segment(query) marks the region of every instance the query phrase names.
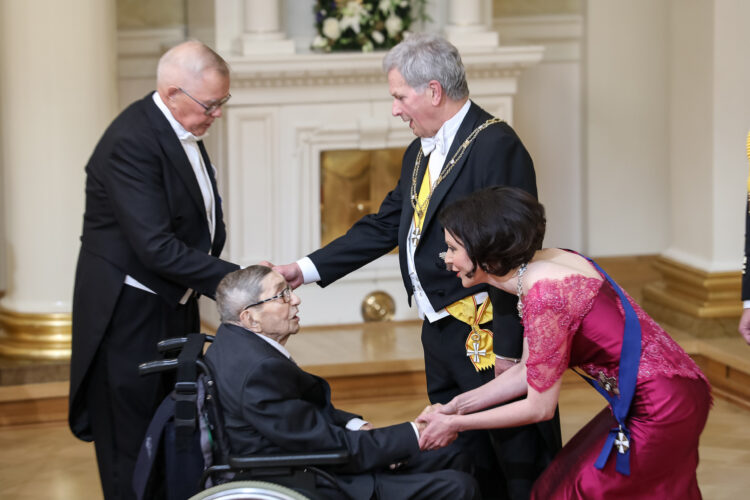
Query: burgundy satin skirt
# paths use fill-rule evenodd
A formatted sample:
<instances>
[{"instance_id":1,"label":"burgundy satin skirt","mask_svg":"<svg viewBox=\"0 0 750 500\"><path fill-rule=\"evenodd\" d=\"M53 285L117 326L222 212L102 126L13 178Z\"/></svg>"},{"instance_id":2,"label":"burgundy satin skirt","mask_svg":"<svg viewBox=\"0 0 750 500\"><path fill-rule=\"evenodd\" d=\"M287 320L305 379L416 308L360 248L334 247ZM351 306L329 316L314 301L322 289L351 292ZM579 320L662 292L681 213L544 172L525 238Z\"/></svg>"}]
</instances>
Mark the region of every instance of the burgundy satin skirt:
<instances>
[{"instance_id":1,"label":"burgundy satin skirt","mask_svg":"<svg viewBox=\"0 0 750 500\"><path fill-rule=\"evenodd\" d=\"M568 442L536 482L530 498L539 500L579 498L584 499L686 499L701 499L696 477L699 437L705 425L712 402L708 385L701 379L656 377L639 383L627 423L631 432L630 475L626 477L615 470L615 451L613 450L604 468L600 470L594 467L609 430L617 425L609 406L597 415Z\"/></svg>"}]
</instances>

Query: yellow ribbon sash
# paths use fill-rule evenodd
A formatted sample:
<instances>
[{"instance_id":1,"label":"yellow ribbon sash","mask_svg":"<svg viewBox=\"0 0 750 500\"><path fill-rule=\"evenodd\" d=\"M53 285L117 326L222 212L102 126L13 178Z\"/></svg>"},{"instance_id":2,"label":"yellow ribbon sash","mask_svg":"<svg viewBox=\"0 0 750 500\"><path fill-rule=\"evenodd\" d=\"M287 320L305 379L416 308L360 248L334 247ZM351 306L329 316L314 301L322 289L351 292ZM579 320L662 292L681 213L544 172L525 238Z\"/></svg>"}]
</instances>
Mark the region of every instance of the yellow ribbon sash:
<instances>
[{"instance_id":1,"label":"yellow ribbon sash","mask_svg":"<svg viewBox=\"0 0 750 500\"><path fill-rule=\"evenodd\" d=\"M421 233L427 209L427 205L429 204L429 199L432 189L430 176L429 162L427 167L421 184L414 213L414 221L415 227L419 233Z\"/></svg>"},{"instance_id":2,"label":"yellow ribbon sash","mask_svg":"<svg viewBox=\"0 0 750 500\"><path fill-rule=\"evenodd\" d=\"M466 353L477 371L494 367L495 361L495 355L493 349L493 333L489 330L479 328L479 325L492 321L493 311L489 298L485 299L478 312L475 298L471 296L460 300L446 307L447 312L455 318L469 325L471 329L466 341ZM432 190L430 175L429 161L418 194L414 214L415 237L413 238L414 246L418 244Z\"/></svg>"},{"instance_id":3,"label":"yellow ribbon sash","mask_svg":"<svg viewBox=\"0 0 750 500\"><path fill-rule=\"evenodd\" d=\"M474 296L469 296L445 307L446 311L455 318L469 325L471 329L465 343L467 355L477 371L493 368L495 364L495 356L493 348L493 333L489 330L479 328L479 325L491 321L493 316L492 304L488 297L478 309Z\"/></svg>"}]
</instances>

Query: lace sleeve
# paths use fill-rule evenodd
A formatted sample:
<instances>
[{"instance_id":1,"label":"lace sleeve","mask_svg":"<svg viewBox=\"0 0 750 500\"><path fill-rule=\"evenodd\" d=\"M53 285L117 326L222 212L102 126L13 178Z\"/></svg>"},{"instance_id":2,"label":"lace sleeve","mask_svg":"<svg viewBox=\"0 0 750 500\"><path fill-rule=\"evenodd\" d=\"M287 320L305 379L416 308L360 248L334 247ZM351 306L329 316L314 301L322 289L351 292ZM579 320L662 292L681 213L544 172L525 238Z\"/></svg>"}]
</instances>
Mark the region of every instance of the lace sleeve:
<instances>
[{"instance_id":1,"label":"lace sleeve","mask_svg":"<svg viewBox=\"0 0 750 500\"><path fill-rule=\"evenodd\" d=\"M526 363L528 384L541 393L545 391L559 379L569 364L572 337L578 328L584 316L588 313L603 281L593 278L578 275L573 275L563 279L541 280L535 283L524 298L524 316L523 320L529 353Z\"/></svg>"}]
</instances>

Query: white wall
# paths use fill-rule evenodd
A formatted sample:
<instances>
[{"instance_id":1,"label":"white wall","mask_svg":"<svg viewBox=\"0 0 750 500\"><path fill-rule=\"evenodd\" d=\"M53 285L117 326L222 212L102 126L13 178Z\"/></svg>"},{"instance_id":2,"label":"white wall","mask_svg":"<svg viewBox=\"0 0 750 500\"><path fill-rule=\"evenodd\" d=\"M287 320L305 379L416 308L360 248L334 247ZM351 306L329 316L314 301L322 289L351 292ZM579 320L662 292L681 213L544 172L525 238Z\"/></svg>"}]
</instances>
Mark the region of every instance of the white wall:
<instances>
[{"instance_id":1,"label":"white wall","mask_svg":"<svg viewBox=\"0 0 750 500\"><path fill-rule=\"evenodd\" d=\"M712 240L709 236L713 217L711 208L713 140L714 119L713 114L713 2L693 2L692 9L672 9L669 27L670 38L669 42L670 60L669 114L670 128L669 140L670 156L670 226L668 255L682 262L707 265L711 257ZM692 210L692 204L700 204L702 210ZM696 232L693 227L702 228Z\"/></svg>"},{"instance_id":2,"label":"white wall","mask_svg":"<svg viewBox=\"0 0 750 500\"><path fill-rule=\"evenodd\" d=\"M534 159L540 201L545 205L548 222L544 246L571 248L586 251L583 229L583 221L585 206L581 160L581 121L582 117L581 54L583 19L577 15L554 15L549 16L514 17L495 18L494 28L500 33L501 45L533 44L545 46L544 57L540 64L527 68L522 72L514 108L514 127Z\"/></svg>"},{"instance_id":3,"label":"white wall","mask_svg":"<svg viewBox=\"0 0 750 500\"><path fill-rule=\"evenodd\" d=\"M747 24L750 19L750 3L745 0L722 0L715 2L714 29L715 35L714 52L714 122L713 139L715 144L713 178L714 212L712 239L712 267L721 270L738 269L742 259L746 182L748 170L745 141L750 125L750 65L748 61L748 49L750 45L750 31Z\"/></svg>"},{"instance_id":4,"label":"white wall","mask_svg":"<svg viewBox=\"0 0 750 500\"><path fill-rule=\"evenodd\" d=\"M666 37L669 11L667 2L647 0L597 0L587 2L584 83L586 97L583 128L584 139L586 216L585 233L587 252L599 256L659 253L665 249L669 240L669 151L668 94L668 59Z\"/></svg>"},{"instance_id":5,"label":"white wall","mask_svg":"<svg viewBox=\"0 0 750 500\"><path fill-rule=\"evenodd\" d=\"M745 196L748 167L745 151L745 140L750 124L750 65L744 63L750 38L745 22L750 18L750 3L742 0L691 2L688 9L681 1L670 0L671 9L670 70L670 101L671 147L670 177L672 188L671 241L665 255L710 272L740 269L742 260Z\"/></svg>"}]
</instances>

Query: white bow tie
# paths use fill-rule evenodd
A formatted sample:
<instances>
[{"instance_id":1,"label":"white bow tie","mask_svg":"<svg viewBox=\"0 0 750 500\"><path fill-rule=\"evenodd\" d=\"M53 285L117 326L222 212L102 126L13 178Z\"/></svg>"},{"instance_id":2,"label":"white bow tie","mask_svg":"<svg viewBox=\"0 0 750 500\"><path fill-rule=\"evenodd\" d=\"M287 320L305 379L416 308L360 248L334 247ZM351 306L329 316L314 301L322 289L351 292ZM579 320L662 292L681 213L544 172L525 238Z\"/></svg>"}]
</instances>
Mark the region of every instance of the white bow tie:
<instances>
[{"instance_id":1,"label":"white bow tie","mask_svg":"<svg viewBox=\"0 0 750 500\"><path fill-rule=\"evenodd\" d=\"M442 134L439 134L434 137L428 138L421 138L421 145L423 153L425 156L430 154L433 150L437 150L441 155L445 155L445 142L443 139Z\"/></svg>"}]
</instances>

